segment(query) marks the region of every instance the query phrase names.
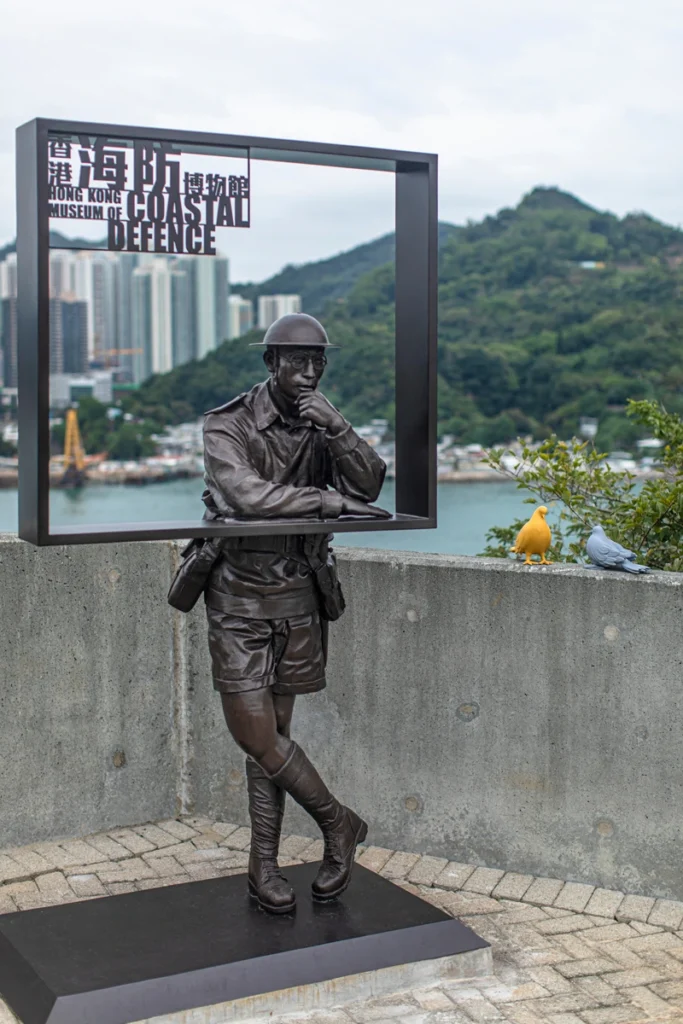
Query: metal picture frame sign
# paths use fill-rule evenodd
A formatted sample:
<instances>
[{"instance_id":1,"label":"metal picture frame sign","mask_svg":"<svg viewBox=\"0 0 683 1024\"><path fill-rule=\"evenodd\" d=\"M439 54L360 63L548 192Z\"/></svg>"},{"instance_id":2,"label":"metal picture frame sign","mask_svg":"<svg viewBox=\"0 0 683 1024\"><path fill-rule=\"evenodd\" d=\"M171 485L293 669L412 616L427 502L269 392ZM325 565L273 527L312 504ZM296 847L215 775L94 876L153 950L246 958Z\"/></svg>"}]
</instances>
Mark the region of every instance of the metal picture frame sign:
<instances>
[{"instance_id":1,"label":"metal picture frame sign","mask_svg":"<svg viewBox=\"0 0 683 1024\"><path fill-rule=\"evenodd\" d=\"M435 528L436 519L437 171L437 155L363 147L37 118L16 129L17 191L19 430L19 537L38 546L47 545L202 537L316 533ZM117 251L214 255L217 231L248 228L252 218L251 167L254 160L374 170L395 175L396 275L395 299L396 513L386 520L346 516L332 520L317 519L202 521L199 492L197 520L144 523L132 522L50 527L50 476L49 376L50 372L49 263L51 221L93 222L99 227L98 240L81 246Z\"/></svg>"}]
</instances>

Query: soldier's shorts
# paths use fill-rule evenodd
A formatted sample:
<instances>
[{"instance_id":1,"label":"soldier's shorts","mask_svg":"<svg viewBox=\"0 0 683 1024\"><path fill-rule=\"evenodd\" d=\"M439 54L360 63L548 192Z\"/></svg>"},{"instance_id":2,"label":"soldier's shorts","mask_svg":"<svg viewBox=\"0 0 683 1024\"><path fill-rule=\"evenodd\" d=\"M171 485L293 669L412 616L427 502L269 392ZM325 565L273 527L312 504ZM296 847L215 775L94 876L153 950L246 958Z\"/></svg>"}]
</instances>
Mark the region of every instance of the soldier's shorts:
<instances>
[{"instance_id":1,"label":"soldier's shorts","mask_svg":"<svg viewBox=\"0 0 683 1024\"><path fill-rule=\"evenodd\" d=\"M325 687L325 660L320 619L317 611L284 619L265 620L239 617L212 607L207 607L209 646L212 662L214 688L223 693L238 693L268 687L278 694L300 694L318 691Z\"/></svg>"}]
</instances>

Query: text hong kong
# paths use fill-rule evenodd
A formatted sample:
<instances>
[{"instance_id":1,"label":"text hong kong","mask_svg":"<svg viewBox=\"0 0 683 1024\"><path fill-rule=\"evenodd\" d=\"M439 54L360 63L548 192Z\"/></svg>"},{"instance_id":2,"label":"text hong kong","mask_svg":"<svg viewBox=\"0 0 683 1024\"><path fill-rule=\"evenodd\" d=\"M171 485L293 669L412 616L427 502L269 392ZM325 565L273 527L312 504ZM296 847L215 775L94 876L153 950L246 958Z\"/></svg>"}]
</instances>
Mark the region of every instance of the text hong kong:
<instances>
[{"instance_id":1,"label":"text hong kong","mask_svg":"<svg viewBox=\"0 0 683 1024\"><path fill-rule=\"evenodd\" d=\"M184 168L186 156L164 144L141 142L126 145L99 139L82 139L79 146L64 138L50 138L48 145L48 197L50 218L107 221L107 249L137 252L182 253L216 255L215 231L219 227L249 227L250 185L246 158L209 157L210 171ZM216 173L217 163L227 173Z\"/></svg>"}]
</instances>

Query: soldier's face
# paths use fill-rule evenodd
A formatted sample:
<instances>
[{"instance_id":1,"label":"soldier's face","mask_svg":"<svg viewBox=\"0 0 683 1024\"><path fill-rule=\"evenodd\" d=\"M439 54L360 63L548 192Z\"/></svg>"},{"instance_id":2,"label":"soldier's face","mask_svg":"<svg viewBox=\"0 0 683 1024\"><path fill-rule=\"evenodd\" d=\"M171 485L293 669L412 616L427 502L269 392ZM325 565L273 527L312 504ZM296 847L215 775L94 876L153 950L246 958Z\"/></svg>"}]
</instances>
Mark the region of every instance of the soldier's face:
<instances>
[{"instance_id":1,"label":"soldier's face","mask_svg":"<svg viewBox=\"0 0 683 1024\"><path fill-rule=\"evenodd\" d=\"M273 379L279 389L290 402L295 402L304 394L316 389L325 369L326 357L323 349L315 347L289 348L281 347L278 360L274 352L270 351L266 353L266 364L273 375Z\"/></svg>"}]
</instances>

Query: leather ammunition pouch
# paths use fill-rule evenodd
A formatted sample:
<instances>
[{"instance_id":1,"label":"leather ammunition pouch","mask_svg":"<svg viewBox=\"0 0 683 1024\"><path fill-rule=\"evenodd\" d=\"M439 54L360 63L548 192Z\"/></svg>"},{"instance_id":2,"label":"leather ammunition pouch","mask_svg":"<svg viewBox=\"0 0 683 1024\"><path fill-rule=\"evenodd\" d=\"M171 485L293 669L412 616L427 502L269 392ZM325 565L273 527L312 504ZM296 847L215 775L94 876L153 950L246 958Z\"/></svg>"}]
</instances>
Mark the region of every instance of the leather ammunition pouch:
<instances>
[{"instance_id":1,"label":"leather ammunition pouch","mask_svg":"<svg viewBox=\"0 0 683 1024\"><path fill-rule=\"evenodd\" d=\"M171 606L183 612L189 612L194 606L205 589L213 566L221 555L225 538L194 538L181 552L181 562L170 587L167 600Z\"/></svg>"}]
</instances>

